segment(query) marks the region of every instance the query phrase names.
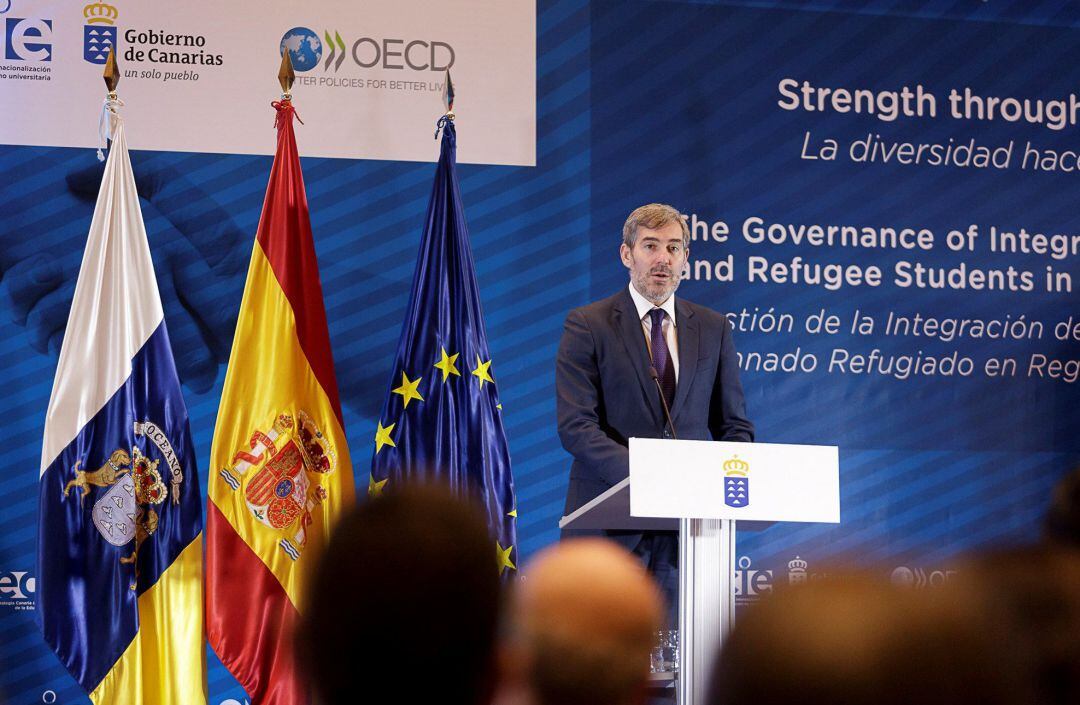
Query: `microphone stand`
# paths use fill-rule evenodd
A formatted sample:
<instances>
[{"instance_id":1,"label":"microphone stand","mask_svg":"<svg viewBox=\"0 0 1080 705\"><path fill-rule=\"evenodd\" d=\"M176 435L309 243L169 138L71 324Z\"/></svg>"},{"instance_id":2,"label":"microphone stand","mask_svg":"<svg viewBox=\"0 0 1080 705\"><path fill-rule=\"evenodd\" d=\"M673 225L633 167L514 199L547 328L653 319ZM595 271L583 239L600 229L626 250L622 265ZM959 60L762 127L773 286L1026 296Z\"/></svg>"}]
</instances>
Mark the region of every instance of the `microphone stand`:
<instances>
[{"instance_id":1,"label":"microphone stand","mask_svg":"<svg viewBox=\"0 0 1080 705\"><path fill-rule=\"evenodd\" d=\"M667 424L671 431L672 439L677 440L677 434L671 417L669 408L660 382L658 373L654 365L649 365L649 373L657 388Z\"/></svg>"}]
</instances>

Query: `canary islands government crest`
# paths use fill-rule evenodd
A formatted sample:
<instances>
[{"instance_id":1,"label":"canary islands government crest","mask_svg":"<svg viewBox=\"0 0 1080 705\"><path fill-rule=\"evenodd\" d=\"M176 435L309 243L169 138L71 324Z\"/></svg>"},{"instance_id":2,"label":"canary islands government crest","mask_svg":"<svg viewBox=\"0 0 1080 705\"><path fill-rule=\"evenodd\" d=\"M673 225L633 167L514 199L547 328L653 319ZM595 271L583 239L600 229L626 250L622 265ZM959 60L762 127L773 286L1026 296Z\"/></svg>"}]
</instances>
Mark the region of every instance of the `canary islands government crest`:
<instances>
[{"instance_id":1,"label":"canary islands government crest","mask_svg":"<svg viewBox=\"0 0 1080 705\"><path fill-rule=\"evenodd\" d=\"M726 505L735 508L744 507L749 504L749 464L735 456L723 463L724 475L724 500Z\"/></svg>"},{"instance_id":2,"label":"canary islands government crest","mask_svg":"<svg viewBox=\"0 0 1080 705\"><path fill-rule=\"evenodd\" d=\"M164 457L151 460L138 446L115 449L99 468L85 470L80 459L71 470L72 479L63 488L63 498L77 498L81 508L95 487L106 490L95 501L91 510L92 523L104 539L113 546L123 548L135 541L131 553L120 557L119 563L135 565L136 582L139 574L137 560L140 548L157 530L160 517L158 507L164 503L170 494L159 466L163 458L167 463L173 504L179 504L184 472L177 455L164 431L155 423L147 420L135 422L133 430L136 436L144 436ZM133 591L137 586L134 580L130 586Z\"/></svg>"},{"instance_id":3,"label":"canary islands government crest","mask_svg":"<svg viewBox=\"0 0 1080 705\"><path fill-rule=\"evenodd\" d=\"M115 49L117 41L117 28L114 23L118 17L118 11L116 7L102 2L97 2L86 5L83 10L85 19L83 48L85 61L95 64L104 65L107 60L110 49Z\"/></svg>"}]
</instances>

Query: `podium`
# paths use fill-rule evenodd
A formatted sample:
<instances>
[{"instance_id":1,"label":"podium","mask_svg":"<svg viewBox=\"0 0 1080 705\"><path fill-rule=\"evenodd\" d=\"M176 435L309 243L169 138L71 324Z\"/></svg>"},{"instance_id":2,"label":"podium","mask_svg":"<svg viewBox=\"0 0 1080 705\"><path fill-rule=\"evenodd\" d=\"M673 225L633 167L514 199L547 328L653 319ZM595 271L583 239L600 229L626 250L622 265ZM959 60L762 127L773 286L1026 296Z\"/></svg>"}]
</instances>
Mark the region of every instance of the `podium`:
<instances>
[{"instance_id":1,"label":"podium","mask_svg":"<svg viewBox=\"0 0 1080 705\"><path fill-rule=\"evenodd\" d=\"M560 528L578 530L677 530L679 534L679 643L681 672L676 680L679 705L701 705L707 696L708 679L720 644L733 628L735 612L734 575L736 556L736 521L743 530L759 530L776 522L840 523L838 447L822 446L631 438L629 442L630 476L559 521Z\"/></svg>"}]
</instances>

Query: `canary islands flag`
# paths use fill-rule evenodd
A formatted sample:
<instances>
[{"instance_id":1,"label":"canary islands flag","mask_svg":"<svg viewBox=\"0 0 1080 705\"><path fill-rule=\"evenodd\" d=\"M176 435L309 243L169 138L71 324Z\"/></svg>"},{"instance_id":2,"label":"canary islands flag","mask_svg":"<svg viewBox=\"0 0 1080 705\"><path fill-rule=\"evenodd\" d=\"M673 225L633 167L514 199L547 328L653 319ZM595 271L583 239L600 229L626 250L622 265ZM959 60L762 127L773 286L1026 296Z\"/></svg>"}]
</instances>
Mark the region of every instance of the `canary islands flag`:
<instances>
[{"instance_id":1,"label":"canary islands flag","mask_svg":"<svg viewBox=\"0 0 1080 705\"><path fill-rule=\"evenodd\" d=\"M309 702L308 689L294 671L292 630L305 599L303 578L313 556L326 542L332 525L355 500L352 467L345 436L315 250L293 124L295 112L290 100L273 103L277 111L277 148L249 267L212 444L207 515L207 628L211 646L257 705L289 705Z\"/></svg>"},{"instance_id":2,"label":"canary islands flag","mask_svg":"<svg viewBox=\"0 0 1080 705\"><path fill-rule=\"evenodd\" d=\"M452 119L444 118L441 149L406 313L386 397L377 426L368 495L375 496L396 483L414 480L436 479L479 500L485 506L501 573L508 577L517 566L516 513L512 472L495 377L485 329L473 261L456 172L456 130Z\"/></svg>"},{"instance_id":3,"label":"canary islands flag","mask_svg":"<svg viewBox=\"0 0 1080 705\"><path fill-rule=\"evenodd\" d=\"M144 703L185 705L206 702L202 585L201 499L187 413L175 367L129 157L124 125L115 102L107 104L113 141L100 188L63 341L45 425L40 479L37 617L46 640L94 703Z\"/></svg>"}]
</instances>

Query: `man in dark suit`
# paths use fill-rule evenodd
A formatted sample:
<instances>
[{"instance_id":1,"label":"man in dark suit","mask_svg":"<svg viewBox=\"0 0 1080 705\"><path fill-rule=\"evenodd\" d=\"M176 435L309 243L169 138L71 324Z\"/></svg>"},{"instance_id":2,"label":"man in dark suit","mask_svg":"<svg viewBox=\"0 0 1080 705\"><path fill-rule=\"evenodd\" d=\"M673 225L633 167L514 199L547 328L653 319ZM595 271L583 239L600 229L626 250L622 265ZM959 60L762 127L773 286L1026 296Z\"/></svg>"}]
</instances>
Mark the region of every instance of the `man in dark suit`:
<instances>
[{"instance_id":1,"label":"man in dark suit","mask_svg":"<svg viewBox=\"0 0 1080 705\"><path fill-rule=\"evenodd\" d=\"M624 224L620 257L630 276L630 286L608 298L571 311L567 317L556 363L557 418L561 444L573 457L565 507L567 515L628 476L628 438L671 438L651 369L655 369L679 439L753 441L753 426L747 418L730 323L724 315L674 296L689 254L689 230L682 215L669 205L649 204L633 211ZM611 536L643 558L668 592L676 585L677 543L669 532L615 534Z\"/></svg>"}]
</instances>

